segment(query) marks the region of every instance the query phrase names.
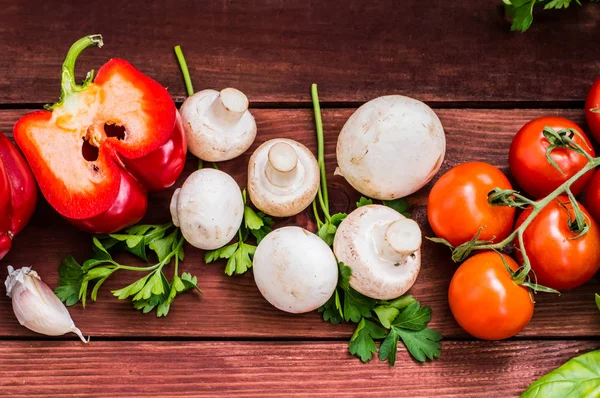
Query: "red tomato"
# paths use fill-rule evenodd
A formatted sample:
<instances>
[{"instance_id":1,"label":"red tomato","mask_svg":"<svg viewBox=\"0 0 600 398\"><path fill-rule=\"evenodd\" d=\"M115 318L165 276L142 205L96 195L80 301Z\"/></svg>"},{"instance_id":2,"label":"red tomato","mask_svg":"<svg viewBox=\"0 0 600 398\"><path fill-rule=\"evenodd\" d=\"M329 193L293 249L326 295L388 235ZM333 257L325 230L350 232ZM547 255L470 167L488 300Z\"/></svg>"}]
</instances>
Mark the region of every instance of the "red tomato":
<instances>
[{"instance_id":1,"label":"red tomato","mask_svg":"<svg viewBox=\"0 0 600 398\"><path fill-rule=\"evenodd\" d=\"M464 262L456 271L451 281L448 296L450 308L455 319L464 330L475 337L488 340L499 340L511 337L520 332L529 322L533 314L534 306L527 288L516 284L505 267L499 253L487 251L476 254ZM511 269L515 270L519 267L514 260L506 255L502 256Z\"/></svg>"},{"instance_id":2,"label":"red tomato","mask_svg":"<svg viewBox=\"0 0 600 398\"><path fill-rule=\"evenodd\" d=\"M597 171L593 176L586 188L586 192L584 198L584 204L589 212L592 216L596 223L600 223L600 171Z\"/></svg>"},{"instance_id":3,"label":"red tomato","mask_svg":"<svg viewBox=\"0 0 600 398\"><path fill-rule=\"evenodd\" d=\"M574 136L573 140L592 156L596 156L590 142L579 126L567 119L559 117L541 117L531 121L521 128L513 139L510 149L509 156L510 169L517 182L525 192L537 199L546 196L579 171L587 164L587 158L567 148L557 148L552 151L551 157L564 173L564 175L551 165L546 157L546 151L550 144L543 134L544 127L548 126L556 130L567 128L572 128L578 131L584 139ZM575 195L580 193L592 176L593 172L589 171L570 187Z\"/></svg>"},{"instance_id":4,"label":"red tomato","mask_svg":"<svg viewBox=\"0 0 600 398\"><path fill-rule=\"evenodd\" d=\"M542 209L525 230L523 237L525 249L531 264L532 269L535 273L539 284L559 290L575 288L587 282L600 268L600 229L587 210L581 206L583 212L590 227L588 232L578 239L574 239L578 234L569 229L569 213L574 220L574 213L571 205L566 196L561 196ZM531 212L531 208L523 212L517 221L516 229L522 224ZM519 249L519 243L515 241L517 260L522 264L522 255ZM559 202L563 203L565 207L561 206Z\"/></svg>"},{"instance_id":5,"label":"red tomato","mask_svg":"<svg viewBox=\"0 0 600 398\"><path fill-rule=\"evenodd\" d=\"M433 230L437 236L450 242L453 246L457 246L472 239L483 226L480 240L490 240L499 241L509 236L514 221L515 209L503 206L490 206L487 201L487 195L493 188L512 189L510 182L500 170L490 164L479 162L469 162L454 167L441 177L434 185L429 195L427 207L428 220Z\"/></svg>"},{"instance_id":6,"label":"red tomato","mask_svg":"<svg viewBox=\"0 0 600 398\"><path fill-rule=\"evenodd\" d=\"M595 82L592 86L585 103L585 111L587 123L596 141L600 142L600 78L595 81Z\"/></svg>"}]
</instances>

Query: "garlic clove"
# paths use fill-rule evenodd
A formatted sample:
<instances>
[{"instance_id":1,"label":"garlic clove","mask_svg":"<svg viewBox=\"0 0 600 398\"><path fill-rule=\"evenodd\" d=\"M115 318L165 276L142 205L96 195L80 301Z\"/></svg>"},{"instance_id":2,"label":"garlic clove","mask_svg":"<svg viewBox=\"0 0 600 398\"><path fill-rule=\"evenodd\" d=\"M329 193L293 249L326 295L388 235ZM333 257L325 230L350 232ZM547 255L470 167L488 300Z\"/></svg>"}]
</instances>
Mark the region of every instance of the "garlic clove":
<instances>
[{"instance_id":1,"label":"garlic clove","mask_svg":"<svg viewBox=\"0 0 600 398\"><path fill-rule=\"evenodd\" d=\"M8 266L9 274L5 282L7 294L12 300L13 310L17 319L21 325L37 333L52 336L59 336L68 333L76 333L84 343L89 342L75 325L66 307L49 287L42 281L37 272L28 267L15 270L12 266Z\"/></svg>"}]
</instances>

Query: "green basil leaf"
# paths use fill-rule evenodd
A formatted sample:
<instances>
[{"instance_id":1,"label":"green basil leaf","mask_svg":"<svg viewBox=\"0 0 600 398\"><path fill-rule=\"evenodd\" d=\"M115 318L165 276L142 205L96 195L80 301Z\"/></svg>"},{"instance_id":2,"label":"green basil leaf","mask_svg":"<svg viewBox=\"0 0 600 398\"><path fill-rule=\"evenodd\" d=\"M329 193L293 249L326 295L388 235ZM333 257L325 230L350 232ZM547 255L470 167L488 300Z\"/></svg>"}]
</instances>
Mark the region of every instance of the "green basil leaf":
<instances>
[{"instance_id":1,"label":"green basil leaf","mask_svg":"<svg viewBox=\"0 0 600 398\"><path fill-rule=\"evenodd\" d=\"M552 398L575 397L597 397L600 390L600 350L596 350L576 357L532 383L521 396L521 398Z\"/></svg>"}]
</instances>

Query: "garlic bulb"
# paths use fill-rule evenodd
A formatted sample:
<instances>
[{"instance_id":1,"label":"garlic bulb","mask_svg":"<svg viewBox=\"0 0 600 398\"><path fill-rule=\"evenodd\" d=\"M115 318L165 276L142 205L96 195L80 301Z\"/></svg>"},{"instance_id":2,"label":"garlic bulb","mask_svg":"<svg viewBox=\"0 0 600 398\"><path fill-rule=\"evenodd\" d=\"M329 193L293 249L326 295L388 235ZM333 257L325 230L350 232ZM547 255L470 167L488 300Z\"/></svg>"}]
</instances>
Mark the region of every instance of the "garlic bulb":
<instances>
[{"instance_id":1,"label":"garlic bulb","mask_svg":"<svg viewBox=\"0 0 600 398\"><path fill-rule=\"evenodd\" d=\"M15 271L12 266L8 266L9 274L5 283L8 297L12 298L13 310L20 324L37 333L52 336L59 336L71 332L77 334L84 343L88 342L74 323L66 307L53 292L41 279L38 274L29 267L24 267Z\"/></svg>"}]
</instances>

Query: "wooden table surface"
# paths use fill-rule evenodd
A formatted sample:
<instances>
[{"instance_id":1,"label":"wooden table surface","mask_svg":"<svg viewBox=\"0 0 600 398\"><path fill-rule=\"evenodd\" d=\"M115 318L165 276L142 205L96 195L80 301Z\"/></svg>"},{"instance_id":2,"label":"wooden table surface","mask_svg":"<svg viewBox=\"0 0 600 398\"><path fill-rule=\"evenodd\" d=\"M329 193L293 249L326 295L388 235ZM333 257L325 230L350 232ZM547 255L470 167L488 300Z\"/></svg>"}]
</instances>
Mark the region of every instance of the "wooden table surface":
<instances>
[{"instance_id":1,"label":"wooden table surface","mask_svg":"<svg viewBox=\"0 0 600 398\"><path fill-rule=\"evenodd\" d=\"M487 161L508 173L507 152L512 137L527 120L544 115L563 115L584 126L583 101L591 84L600 74L600 5L575 6L566 11L539 13L527 34L511 33L497 0L305 1L265 0L239 1L156 1L132 2L109 0L93 2L18 2L1 0L0 9L0 130L12 137L12 127L19 117L58 99L60 66L70 44L86 34L103 33L105 47L86 51L77 65L80 73L98 67L112 57L125 58L166 87L179 104L185 97L184 85L172 50L175 44L183 46L196 89L235 87L248 94L258 126L258 138L248 153L221 166L244 186L249 153L267 139L289 136L316 150L309 86L319 82L326 136L327 167L331 175L335 165L335 143L342 124L360 103L384 94L403 94L428 102L438 114L447 133L447 157L438 176L456 164L471 160ZM576 355L599 347L600 313L594 305L594 292L600 291L598 280L559 296L538 294L533 320L518 336L503 342L474 341L452 319L447 302L448 284L455 268L446 248L424 242L422 271L411 293L434 310L431 325L444 335L441 359L425 364L415 363L401 346L395 368L377 360L364 364L349 354L347 345L354 326L326 324L317 312L301 315L285 314L268 305L255 287L251 273L234 277L225 276L223 263L204 265L202 252L187 246L184 269L198 275L203 295L187 293L176 299L167 318L136 312L129 302L116 300L108 291L125 281L109 280L94 304L70 307L73 320L93 341L85 346L73 336L45 338L18 325L6 296L0 297L0 395L185 396L281 396L423 396L499 397L516 396L533 380ZM33 266L51 287L57 286L57 265L69 253L82 260L90 253L90 236L68 225L42 200L34 216L0 266ZM348 210L358 196L341 178L330 176L333 206L338 211ZM147 221L162 222L169 220L168 203L174 188L151 196ZM426 200L431 184L408 198L425 236L433 235L426 221ZM315 230L309 211L290 219L278 220L277 225L296 224ZM190 157L179 184L194 170L196 162Z\"/></svg>"}]
</instances>

